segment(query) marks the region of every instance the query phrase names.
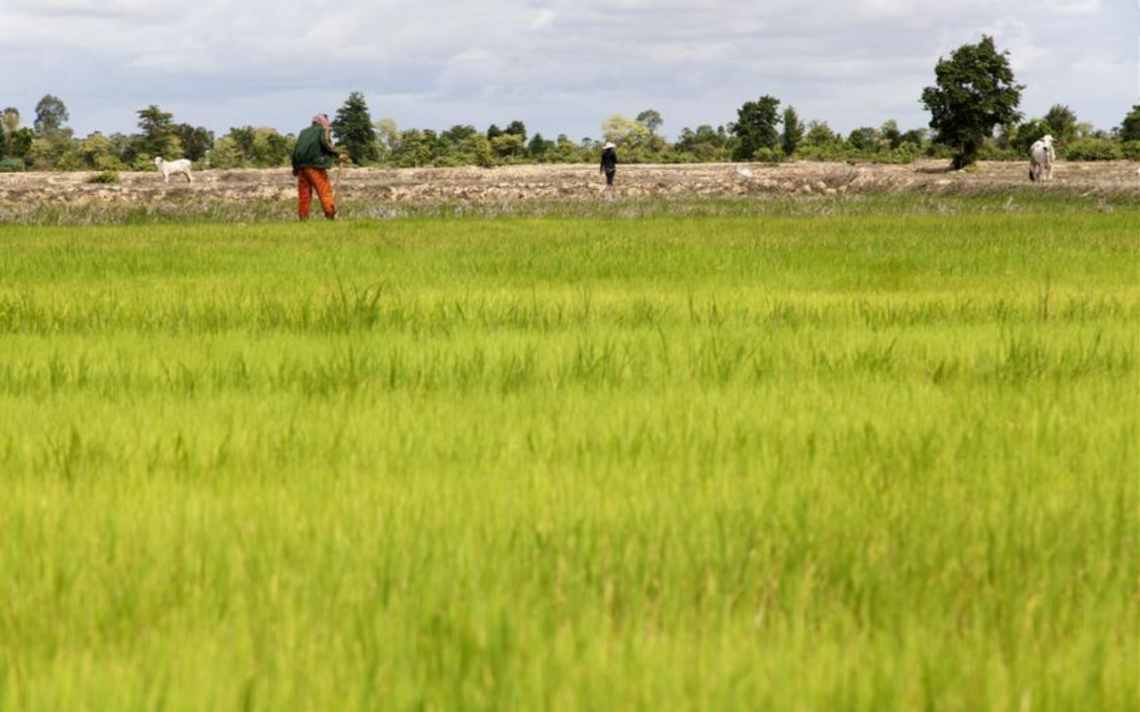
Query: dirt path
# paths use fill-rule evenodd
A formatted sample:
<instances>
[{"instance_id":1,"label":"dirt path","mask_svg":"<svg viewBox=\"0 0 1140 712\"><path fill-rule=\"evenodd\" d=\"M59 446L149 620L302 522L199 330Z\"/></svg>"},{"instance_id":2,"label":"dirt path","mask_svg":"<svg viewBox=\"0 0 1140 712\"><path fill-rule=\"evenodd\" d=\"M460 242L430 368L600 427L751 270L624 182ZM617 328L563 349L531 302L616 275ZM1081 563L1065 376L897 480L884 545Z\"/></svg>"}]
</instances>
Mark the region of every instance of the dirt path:
<instances>
[{"instance_id":1,"label":"dirt path","mask_svg":"<svg viewBox=\"0 0 1140 712\"><path fill-rule=\"evenodd\" d=\"M626 197L663 196L740 196L752 194L795 194L896 193L947 194L996 192L1017 188L1103 196L1137 194L1140 188L1139 164L1133 162L1059 163L1051 184L1031 186L1025 163L983 163L970 172L949 172L944 161L925 161L903 166L833 163L799 163L771 166L738 164L662 165L629 165L620 167L615 194ZM605 191L604 182L593 165L545 165L495 168L409 169L345 169L340 192L346 199L375 200L388 203L493 202L520 200L572 200L596 197ZM43 205L78 205L94 201L146 203L171 199L240 201L257 200L293 200L296 186L288 169L198 172L192 185L176 177L166 186L157 173L123 173L119 185L88 184L91 173L42 173L0 174L0 204Z\"/></svg>"}]
</instances>

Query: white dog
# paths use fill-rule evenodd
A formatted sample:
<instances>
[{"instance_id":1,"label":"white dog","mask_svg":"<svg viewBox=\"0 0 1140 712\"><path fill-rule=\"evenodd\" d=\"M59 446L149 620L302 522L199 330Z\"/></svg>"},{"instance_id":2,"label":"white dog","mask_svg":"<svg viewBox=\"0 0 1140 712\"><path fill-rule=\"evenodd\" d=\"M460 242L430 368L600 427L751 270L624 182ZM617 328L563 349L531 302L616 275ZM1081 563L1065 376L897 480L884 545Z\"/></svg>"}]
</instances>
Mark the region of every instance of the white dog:
<instances>
[{"instance_id":1,"label":"white dog","mask_svg":"<svg viewBox=\"0 0 1140 712\"><path fill-rule=\"evenodd\" d=\"M169 183L170 176L176 174L181 174L185 176L188 182L192 183L191 170L192 161L185 159L180 159L172 161L165 161L160 157L155 157L154 162L163 177L164 182Z\"/></svg>"},{"instance_id":2,"label":"white dog","mask_svg":"<svg viewBox=\"0 0 1140 712\"><path fill-rule=\"evenodd\" d=\"M1050 135L1045 135L1030 147L1030 157L1031 163L1029 173L1030 180L1035 182L1041 180L1050 181L1053 176L1053 168L1056 157L1054 146L1054 138Z\"/></svg>"}]
</instances>

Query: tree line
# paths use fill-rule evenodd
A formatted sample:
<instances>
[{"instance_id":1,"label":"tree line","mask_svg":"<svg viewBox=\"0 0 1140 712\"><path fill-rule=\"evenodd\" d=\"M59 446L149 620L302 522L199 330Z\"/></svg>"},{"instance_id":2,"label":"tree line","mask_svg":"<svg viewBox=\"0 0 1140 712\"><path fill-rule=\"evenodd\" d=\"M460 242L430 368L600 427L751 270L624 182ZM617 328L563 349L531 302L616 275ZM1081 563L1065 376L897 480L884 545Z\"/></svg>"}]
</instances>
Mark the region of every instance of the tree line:
<instances>
[{"instance_id":1,"label":"tree line","mask_svg":"<svg viewBox=\"0 0 1140 712\"><path fill-rule=\"evenodd\" d=\"M605 141L619 145L624 163L686 163L744 161L835 160L906 163L920 157L944 157L960 169L980 160L1023 159L1031 143L1048 133L1060 142L1059 154L1071 160L1140 159L1140 105L1135 106L1112 131L1094 129L1067 106L1056 103L1044 116L1027 119L1018 110L1023 85L1016 84L1006 52L998 52L992 38L984 35L979 43L963 45L935 65L935 84L923 90L920 101L931 114L930 126L903 130L891 119L876 127L860 127L843 136L821 120L803 121L795 108L768 94L743 103L732 122L683 128L674 142L659 134L665 121L660 112L649 108L633 118L613 114L602 123L600 137L574 140L563 134L552 139L531 133L520 119L484 130L463 123L442 131L412 128L401 130L393 119L374 121L364 96L353 91L337 112L332 125L335 141L347 151L355 164L400 167L492 166L531 163L582 163L595 161ZM220 137L203 127L178 122L155 104L137 111L138 133L104 135L99 131L79 140L67 125L71 116L59 97L45 95L37 105L31 127L23 126L20 112L11 106L0 113L0 171L37 170L152 170L154 157L191 159L201 169L288 166L296 137L270 128L234 127Z\"/></svg>"}]
</instances>

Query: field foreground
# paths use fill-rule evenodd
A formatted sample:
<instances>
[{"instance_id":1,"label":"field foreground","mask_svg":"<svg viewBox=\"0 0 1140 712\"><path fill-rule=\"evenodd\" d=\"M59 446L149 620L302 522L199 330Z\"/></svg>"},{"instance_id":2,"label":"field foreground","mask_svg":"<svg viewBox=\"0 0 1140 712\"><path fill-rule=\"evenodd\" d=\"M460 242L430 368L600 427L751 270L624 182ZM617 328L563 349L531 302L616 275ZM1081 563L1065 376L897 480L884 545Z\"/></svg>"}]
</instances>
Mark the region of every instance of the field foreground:
<instances>
[{"instance_id":1,"label":"field foreground","mask_svg":"<svg viewBox=\"0 0 1140 712\"><path fill-rule=\"evenodd\" d=\"M0 709L1012 709L1137 709L1138 624L1138 318L1136 212L1105 214L726 219L401 221L292 224L0 229Z\"/></svg>"}]
</instances>

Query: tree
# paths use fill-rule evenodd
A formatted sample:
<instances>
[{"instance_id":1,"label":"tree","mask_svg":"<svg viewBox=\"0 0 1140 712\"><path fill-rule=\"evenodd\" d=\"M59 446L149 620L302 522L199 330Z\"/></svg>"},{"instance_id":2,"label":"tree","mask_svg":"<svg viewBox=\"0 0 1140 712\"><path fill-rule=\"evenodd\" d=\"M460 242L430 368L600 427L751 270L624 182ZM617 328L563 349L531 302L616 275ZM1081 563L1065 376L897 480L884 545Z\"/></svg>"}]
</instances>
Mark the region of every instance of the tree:
<instances>
[{"instance_id":1,"label":"tree","mask_svg":"<svg viewBox=\"0 0 1140 712\"><path fill-rule=\"evenodd\" d=\"M121 169L122 165L118 158L113 155L111 142L98 131L90 135L80 143L79 152L87 168L98 170L105 170L109 169L116 170Z\"/></svg>"},{"instance_id":2,"label":"tree","mask_svg":"<svg viewBox=\"0 0 1140 712\"><path fill-rule=\"evenodd\" d=\"M179 124L173 127L173 131L182 145L184 157L192 161L200 161L214 144L215 138L213 133L203 127L195 127L188 124Z\"/></svg>"},{"instance_id":3,"label":"tree","mask_svg":"<svg viewBox=\"0 0 1140 712\"><path fill-rule=\"evenodd\" d=\"M496 124L491 124L487 130L486 134L487 140L493 140L503 134L503 130L499 128Z\"/></svg>"},{"instance_id":4,"label":"tree","mask_svg":"<svg viewBox=\"0 0 1140 712\"><path fill-rule=\"evenodd\" d=\"M527 130L524 123L518 119L510 123L502 133L520 137L523 143L525 144L527 139Z\"/></svg>"},{"instance_id":5,"label":"tree","mask_svg":"<svg viewBox=\"0 0 1140 712\"><path fill-rule=\"evenodd\" d=\"M177 144L173 121L173 117L171 113L161 111L157 105L151 105L145 109L136 112L139 117L138 126L142 133L138 143L138 154L144 154L149 159L160 156L168 160L180 157L180 153L176 153Z\"/></svg>"},{"instance_id":6,"label":"tree","mask_svg":"<svg viewBox=\"0 0 1140 712\"><path fill-rule=\"evenodd\" d=\"M851 148L857 151L875 152L879 147L879 140L880 136L878 130L871 127L860 127L853 130L849 135L847 139L847 145Z\"/></svg>"},{"instance_id":7,"label":"tree","mask_svg":"<svg viewBox=\"0 0 1140 712\"><path fill-rule=\"evenodd\" d=\"M604 140L619 145L632 147L641 143L651 135L648 128L638 122L621 115L612 115L604 121L601 128Z\"/></svg>"},{"instance_id":8,"label":"tree","mask_svg":"<svg viewBox=\"0 0 1140 712\"><path fill-rule=\"evenodd\" d=\"M738 121L732 126L732 131L739 141L734 152L734 160L751 160L759 149L775 150L779 142L779 134L776 128L779 120L778 111L780 101L772 96L765 95L756 101L748 101L738 109Z\"/></svg>"},{"instance_id":9,"label":"tree","mask_svg":"<svg viewBox=\"0 0 1140 712\"><path fill-rule=\"evenodd\" d=\"M902 134L898 126L897 120L889 119L883 123L879 130L879 136L888 143L889 149L898 149L902 142Z\"/></svg>"},{"instance_id":10,"label":"tree","mask_svg":"<svg viewBox=\"0 0 1140 712\"><path fill-rule=\"evenodd\" d=\"M1140 141L1140 105L1135 105L1125 117L1121 125L1118 130L1118 136L1123 141Z\"/></svg>"},{"instance_id":11,"label":"tree","mask_svg":"<svg viewBox=\"0 0 1140 712\"><path fill-rule=\"evenodd\" d=\"M1076 138L1079 123L1076 114L1067 106L1058 104L1051 107L1044 117L1045 123L1049 126L1051 135L1061 143Z\"/></svg>"},{"instance_id":12,"label":"tree","mask_svg":"<svg viewBox=\"0 0 1140 712\"><path fill-rule=\"evenodd\" d=\"M656 109L648 109L639 113L636 118L636 121L647 129L651 135L655 135L657 131L664 123L662 116Z\"/></svg>"},{"instance_id":13,"label":"tree","mask_svg":"<svg viewBox=\"0 0 1140 712\"><path fill-rule=\"evenodd\" d=\"M825 121L817 121L813 120L808 124L806 133L803 143L808 146L819 147L832 146L837 143L838 136L833 132Z\"/></svg>"},{"instance_id":14,"label":"tree","mask_svg":"<svg viewBox=\"0 0 1140 712\"><path fill-rule=\"evenodd\" d=\"M784 130L782 138L782 145L785 156L791 156L795 151L804 136L804 125L793 106L789 105L785 110L783 116L783 120Z\"/></svg>"},{"instance_id":15,"label":"tree","mask_svg":"<svg viewBox=\"0 0 1140 712\"><path fill-rule=\"evenodd\" d=\"M938 140L955 148L953 168L960 169L973 164L986 136L991 135L995 126L1013 123L1022 117L1017 110L1024 86L1015 83L1007 52L998 52L992 37L984 35L977 45L966 44L956 49L949 59L940 59L935 67L936 85L923 89L921 102L931 113L930 127L938 132Z\"/></svg>"},{"instance_id":16,"label":"tree","mask_svg":"<svg viewBox=\"0 0 1140 712\"><path fill-rule=\"evenodd\" d=\"M527 146L527 151L530 156L535 159L541 161L549 151L553 150L555 146L555 142L544 139L541 133L536 133L531 139Z\"/></svg>"},{"instance_id":17,"label":"tree","mask_svg":"<svg viewBox=\"0 0 1140 712\"><path fill-rule=\"evenodd\" d=\"M63 101L57 97L49 94L44 96L36 106L36 117L34 123L34 128L37 135L42 136L52 134L62 129L69 119L69 113Z\"/></svg>"},{"instance_id":18,"label":"tree","mask_svg":"<svg viewBox=\"0 0 1140 712\"><path fill-rule=\"evenodd\" d=\"M344 104L337 112L332 128L338 144L346 150L354 163L363 164L376 161L379 157L376 134L364 96L359 91L353 91Z\"/></svg>"}]
</instances>

